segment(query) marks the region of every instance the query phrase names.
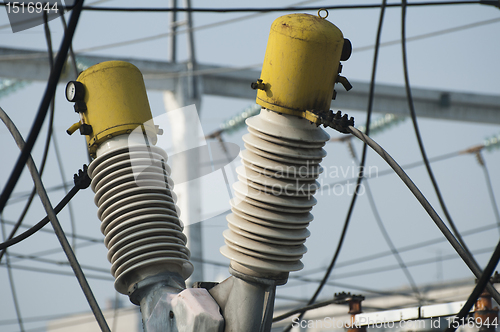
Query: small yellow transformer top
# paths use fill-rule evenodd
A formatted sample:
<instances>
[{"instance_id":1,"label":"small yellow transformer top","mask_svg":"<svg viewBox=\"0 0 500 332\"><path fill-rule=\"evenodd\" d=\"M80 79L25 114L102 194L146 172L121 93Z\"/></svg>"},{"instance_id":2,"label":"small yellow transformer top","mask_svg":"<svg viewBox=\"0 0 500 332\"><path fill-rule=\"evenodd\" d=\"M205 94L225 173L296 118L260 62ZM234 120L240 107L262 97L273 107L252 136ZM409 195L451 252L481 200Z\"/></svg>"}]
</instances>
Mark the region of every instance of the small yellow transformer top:
<instances>
[{"instance_id":1,"label":"small yellow transformer top","mask_svg":"<svg viewBox=\"0 0 500 332\"><path fill-rule=\"evenodd\" d=\"M152 144L156 143L156 134L157 130L153 124L151 112L142 75L137 67L127 62L121 61L109 61L94 65L83 72L79 75L76 82L68 82L66 93L68 100L75 102L75 110L80 113L81 120L68 130L70 134L80 127L80 133L85 134L90 154L94 158L98 146L108 139L120 135L129 133L142 124L144 130ZM79 95L82 100L78 100Z\"/></svg>"}]
</instances>

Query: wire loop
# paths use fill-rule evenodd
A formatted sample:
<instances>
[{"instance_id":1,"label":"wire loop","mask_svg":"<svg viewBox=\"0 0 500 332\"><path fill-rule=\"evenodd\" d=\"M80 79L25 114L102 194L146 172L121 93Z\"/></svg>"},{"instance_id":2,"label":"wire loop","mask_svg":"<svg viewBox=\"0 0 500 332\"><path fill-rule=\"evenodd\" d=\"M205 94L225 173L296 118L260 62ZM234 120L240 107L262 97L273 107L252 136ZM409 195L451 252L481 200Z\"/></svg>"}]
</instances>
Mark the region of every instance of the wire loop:
<instances>
[{"instance_id":1,"label":"wire loop","mask_svg":"<svg viewBox=\"0 0 500 332\"><path fill-rule=\"evenodd\" d=\"M327 9L323 8L322 8L318 10L318 17L323 18L321 19L326 19L328 17L329 13ZM321 13L323 11L325 12L325 16L322 16Z\"/></svg>"}]
</instances>

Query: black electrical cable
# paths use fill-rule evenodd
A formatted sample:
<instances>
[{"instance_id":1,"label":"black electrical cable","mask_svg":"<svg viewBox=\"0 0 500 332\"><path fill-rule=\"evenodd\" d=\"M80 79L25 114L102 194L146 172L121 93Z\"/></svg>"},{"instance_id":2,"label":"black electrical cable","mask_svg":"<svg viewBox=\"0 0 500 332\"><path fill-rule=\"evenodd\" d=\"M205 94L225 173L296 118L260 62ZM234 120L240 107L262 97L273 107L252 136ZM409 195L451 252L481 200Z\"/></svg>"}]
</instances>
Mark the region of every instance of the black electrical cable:
<instances>
[{"instance_id":1,"label":"black electrical cable","mask_svg":"<svg viewBox=\"0 0 500 332\"><path fill-rule=\"evenodd\" d=\"M500 241L499 241L487 265L477 283L475 287L471 293L468 299L460 311L449 325L445 332L454 332L460 323L468 314L480 295L484 290L490 279L500 259Z\"/></svg>"},{"instance_id":2,"label":"black electrical cable","mask_svg":"<svg viewBox=\"0 0 500 332\"><path fill-rule=\"evenodd\" d=\"M19 192L15 194L13 194L9 200L7 205L9 205L13 203L16 203L20 201L24 201L29 196L31 192L30 192L24 191L26 192ZM65 182L65 183L46 188L46 190L49 194L49 192L58 191L62 189L66 186L71 185L71 182Z\"/></svg>"},{"instance_id":3,"label":"black electrical cable","mask_svg":"<svg viewBox=\"0 0 500 332\"><path fill-rule=\"evenodd\" d=\"M406 30L406 8L407 2L406 0L402 0L402 28L401 32L403 65L407 98L414 127L418 143L430 178L442 209L448 222L454 233L459 245L461 245L475 270L474 274L479 278L479 276L481 269L470 252L451 217L445 204L429 163L423 144L418 127L410 86L409 80L405 40ZM497 302L500 300L500 293L490 284L488 284L488 289Z\"/></svg>"},{"instance_id":4,"label":"black electrical cable","mask_svg":"<svg viewBox=\"0 0 500 332\"><path fill-rule=\"evenodd\" d=\"M47 44L49 59L50 70L52 71L53 67L53 51L52 46L51 33L49 28L48 21L47 17L48 15L46 11L43 12L44 22L44 27ZM59 167L62 181L64 181L64 175L63 168L58 147L55 134L53 138L54 149L56 153L56 157ZM75 223L73 210L71 204L69 206L70 223L72 231L72 234L76 233L76 227ZM55 112L55 92L52 101L50 105L51 117L52 119ZM70 43L69 51L74 64L76 69L76 63L74 59L74 54L72 49L72 45ZM67 28L65 18L64 20L64 15L61 15L62 20L65 33ZM72 237L72 245L74 251L75 249L76 239L75 239L74 234ZM68 191L67 186L64 186L64 190Z\"/></svg>"},{"instance_id":5,"label":"black electrical cable","mask_svg":"<svg viewBox=\"0 0 500 332\"><path fill-rule=\"evenodd\" d=\"M316 309L333 304L341 304L345 303L345 299L335 299L331 300L320 302L310 305L305 306L301 308L295 309L278 316L274 317L273 316L272 322L274 323L280 321L298 313L301 313L302 310L311 310Z\"/></svg>"},{"instance_id":6,"label":"black electrical cable","mask_svg":"<svg viewBox=\"0 0 500 332\"><path fill-rule=\"evenodd\" d=\"M427 156L419 129L410 86L408 68L406 46L406 10L407 0L402 0L401 29L401 38L402 52L403 68L405 83L405 88L412 121L419 148L429 176L441 207L446 218L455 236L462 247L468 252L469 250L453 220L447 208L432 170L429 162Z\"/></svg>"},{"instance_id":7,"label":"black electrical cable","mask_svg":"<svg viewBox=\"0 0 500 332\"><path fill-rule=\"evenodd\" d=\"M366 160L367 144L364 143L361 161L359 169L360 169L355 189L339 240L336 250L328 267L321 282L318 286L315 292L307 304L309 305L313 304L316 300L327 281L334 267L341 250L344 241L355 204L358 196L358 192L364 175L364 167ZM371 78L367 111L366 128L366 132L369 133L371 116L373 108L373 104L376 72L381 34L383 23L387 0L382 0L380 14L377 31ZM307 309L303 309L298 317L298 321L301 320L307 311ZM293 328L292 323L290 323L282 332L288 332Z\"/></svg>"},{"instance_id":8,"label":"black electrical cable","mask_svg":"<svg viewBox=\"0 0 500 332\"><path fill-rule=\"evenodd\" d=\"M141 7L102 7L84 6L82 10L93 11L133 12L170 12L174 11L179 12L203 12L218 13L241 12L272 12L295 11L308 11L324 9L332 10L353 9L374 9L381 8L381 5L377 4L367 4L365 5L347 5L327 6L317 7L319 6L299 7L271 7L249 8L190 8L168 7L155 8ZM416 2L408 4L408 6L433 6L456 5L473 5L477 4L490 5L498 7L498 0L477 0L475 1L436 1ZM387 5L387 7L400 7L401 3L392 3ZM70 11L75 6L64 6L63 8Z\"/></svg>"},{"instance_id":9,"label":"black electrical cable","mask_svg":"<svg viewBox=\"0 0 500 332\"><path fill-rule=\"evenodd\" d=\"M15 253L12 253L12 251L9 251L9 258L15 257L16 258L20 260L25 260L25 259L38 262L41 263L50 264L60 266L69 266L69 262L65 261L58 260L38 257L36 256L27 255ZM81 267L85 270L91 270L91 271L103 273L107 275L110 273L109 268L101 268L90 265L85 265L81 264Z\"/></svg>"},{"instance_id":10,"label":"black electrical cable","mask_svg":"<svg viewBox=\"0 0 500 332\"><path fill-rule=\"evenodd\" d=\"M0 250L4 250L9 247L18 243L26 239L37 232L47 224L48 224L50 220L47 215L43 219L29 229L19 235L8 240L0 244ZM54 209L55 212L58 213L63 209L80 189L75 185L58 204Z\"/></svg>"},{"instance_id":11,"label":"black electrical cable","mask_svg":"<svg viewBox=\"0 0 500 332\"><path fill-rule=\"evenodd\" d=\"M373 268L366 269L362 270L357 270L335 275L336 280L355 277L377 273L388 272L394 270L396 270L400 268L399 264L393 264L391 265L383 265ZM452 260L461 258L454 253L449 255L441 256L438 258L434 257L406 262L406 266L411 267L425 265L436 262L437 260L444 261ZM478 249L471 252L476 255L490 253L494 250L494 247L488 246L489 247Z\"/></svg>"},{"instance_id":12,"label":"black electrical cable","mask_svg":"<svg viewBox=\"0 0 500 332\"><path fill-rule=\"evenodd\" d=\"M191 29L185 29L177 31L174 33L169 32L142 37L114 43L108 43L104 45L99 45L78 50L79 53L85 53L118 47L141 43L150 41L192 31L198 31L223 25L230 23L237 22L266 13L258 13L256 14L251 14L247 16L216 22L194 27ZM485 25L500 22L499 17L494 19L481 21L446 29L418 35L407 38L407 42L415 41L442 35L454 32L473 28ZM353 53L371 50L374 48L374 45L369 45L367 46L362 46L353 48ZM395 45L400 43L400 39L380 43L380 47Z\"/></svg>"},{"instance_id":13,"label":"black electrical cable","mask_svg":"<svg viewBox=\"0 0 500 332\"><path fill-rule=\"evenodd\" d=\"M448 159L459 156L463 153L460 151L445 154L431 158L429 161L431 163ZM338 185L347 184L355 178L347 178L349 179L334 182L326 184L322 186L317 190L318 192L329 189ZM378 178L385 175L394 174L393 170L389 168L389 169L378 171L374 175L370 174L364 174L364 179L369 179L373 177L377 177ZM402 168L406 170L414 168L425 164L422 160L415 162L403 165Z\"/></svg>"},{"instance_id":14,"label":"black electrical cable","mask_svg":"<svg viewBox=\"0 0 500 332\"><path fill-rule=\"evenodd\" d=\"M72 43L70 43L69 50L70 57L72 66L74 71L75 79L77 78L79 74L77 65L76 60L75 54L73 48ZM66 33L67 28L67 24L63 13L60 17L61 17L61 21L63 26L63 29ZM92 160L89 160L89 164L90 162Z\"/></svg>"},{"instance_id":15,"label":"black electrical cable","mask_svg":"<svg viewBox=\"0 0 500 332\"><path fill-rule=\"evenodd\" d=\"M482 272L479 266L471 254L464 249L450 231L429 202L418 188L394 159L379 145L368 136L358 130L354 127L350 126L348 128L351 133L362 141L366 143L386 161L401 179L416 198L452 246L476 277L480 279ZM490 293L497 303L500 303L500 295L496 289L491 284L487 284L487 288Z\"/></svg>"},{"instance_id":16,"label":"black electrical cable","mask_svg":"<svg viewBox=\"0 0 500 332\"><path fill-rule=\"evenodd\" d=\"M46 139L42 157L40 165L40 177L43 173L45 168L52 135L53 131L54 113L54 104L52 101L50 112ZM36 188L34 186L23 209L20 215L16 224L11 231L7 239L8 240L12 239L21 225L28 211L35 196L36 192ZM48 32L48 29L46 12L44 12L45 34L48 46L48 50L50 67L52 70L53 60L53 54L51 44L50 32ZM0 263L5 253L5 249L0 252Z\"/></svg>"},{"instance_id":17,"label":"black electrical cable","mask_svg":"<svg viewBox=\"0 0 500 332\"><path fill-rule=\"evenodd\" d=\"M5 186L0 196L0 212L2 212L16 184L20 177L26 163L30 155L46 116L50 103L55 92L60 75L64 66L69 47L71 43L82 8L84 0L76 1L76 3L70 19L67 32L65 34L55 61L53 70L51 70L47 85L36 116L24 147L21 152Z\"/></svg>"},{"instance_id":18,"label":"black electrical cable","mask_svg":"<svg viewBox=\"0 0 500 332\"><path fill-rule=\"evenodd\" d=\"M500 21L500 18L497 18L475 22L453 27L422 34L412 36L405 39L406 43L425 39L443 35L459 31L466 30L477 27L497 23ZM373 45L369 45L365 46L355 47L352 50L353 53L356 52L368 51L373 49ZM401 43L401 39L396 39L394 40L388 41L381 43L381 47L389 46L393 45L397 45Z\"/></svg>"},{"instance_id":19,"label":"black electrical cable","mask_svg":"<svg viewBox=\"0 0 500 332\"><path fill-rule=\"evenodd\" d=\"M25 331L23 321L21 314L13 277L10 261L10 256L7 252L6 248L0 248L0 263L4 255L6 255L6 263L10 286L19 327L22 332ZM53 103L52 103L46 139L41 162L40 172L40 176L42 175L46 164L53 128L54 112ZM16 224L7 238L7 240L12 239L23 221L30 207L36 193L36 188L34 187L20 215ZM52 69L52 52L50 40L50 34L47 40L49 47L49 57L51 64ZM47 19L46 12L44 12L45 29L47 33ZM5 236L5 229L2 217L2 232ZM2 239L5 241L5 237Z\"/></svg>"},{"instance_id":20,"label":"black electrical cable","mask_svg":"<svg viewBox=\"0 0 500 332\"><path fill-rule=\"evenodd\" d=\"M337 268L348 266L361 263L375 259L380 258L391 255L392 254L391 250L365 256L340 263L337 266ZM440 236L440 237L406 246L397 248L400 253L404 252L418 249L447 241L444 237ZM462 233L465 235L472 235L491 230L498 227L496 223L492 223L485 226L474 228Z\"/></svg>"},{"instance_id":21,"label":"black electrical cable","mask_svg":"<svg viewBox=\"0 0 500 332\"><path fill-rule=\"evenodd\" d=\"M56 270L51 269L39 268L31 266L19 265L15 265L11 264L11 268L13 269L29 271L43 273L52 274L56 275L74 277L74 272L70 271ZM113 281L114 283L114 277L102 275L91 275L87 274L85 275L86 279L92 279L108 281ZM1 263L0 267L5 265L5 263ZM93 320L95 320L95 317L92 317Z\"/></svg>"},{"instance_id":22,"label":"black electrical cable","mask_svg":"<svg viewBox=\"0 0 500 332\"><path fill-rule=\"evenodd\" d=\"M69 53L71 61L72 66L74 71L74 80L75 78L76 80L79 75L78 66L77 67L76 57L73 48L72 43L70 43L69 49ZM62 173L64 173L62 169L62 163L60 162L60 158L56 141L56 139L54 136L54 146L56 153L56 155L61 172ZM92 156L91 158L90 153L88 150L87 145L85 140L83 140L88 161L89 165L92 161ZM64 31L65 33L67 29L67 24L65 19L64 14L60 16L61 18L62 23ZM73 215L71 205L69 206L70 210L70 217L71 219L72 227L74 227ZM67 190L66 186L64 190Z\"/></svg>"},{"instance_id":23,"label":"black electrical cable","mask_svg":"<svg viewBox=\"0 0 500 332\"><path fill-rule=\"evenodd\" d=\"M7 273L9 281L14 307L16 314L18 324L21 332L25 332L23 320L20 308L19 302L15 285L14 279L10 262L10 253L7 253L6 258ZM3 218L1 213L0 215L0 219L2 231L2 239L5 239L6 232L5 228L5 224L3 222Z\"/></svg>"},{"instance_id":24,"label":"black electrical cable","mask_svg":"<svg viewBox=\"0 0 500 332\"><path fill-rule=\"evenodd\" d=\"M43 206L48 215L56 236L60 243L63 250L78 281L92 311L99 326L103 332L109 332L110 330L88 282L70 245L49 199L39 174L33 161L30 154L27 164L29 170L35 184ZM17 144L19 149L23 149L25 144L24 140L14 124L0 106L0 115L1 119L6 125Z\"/></svg>"},{"instance_id":25,"label":"black electrical cable","mask_svg":"<svg viewBox=\"0 0 500 332\"><path fill-rule=\"evenodd\" d=\"M479 150L476 154L477 160L483 170L490 200L493 210L497 224L499 233L500 231L500 215L496 201L490 176L489 173L486 163L480 151Z\"/></svg>"},{"instance_id":26,"label":"black electrical cable","mask_svg":"<svg viewBox=\"0 0 500 332\"><path fill-rule=\"evenodd\" d=\"M336 264L336 269L357 264L382 258L393 254L391 250L387 250L389 251L384 251L341 262ZM414 250L433 245L447 241L444 237L441 236L439 237L410 245L397 248L395 249L400 253L408 251ZM485 226L480 227L476 227L467 231L463 232L464 236L472 235L491 230L491 229L498 228L498 223L493 223ZM301 276L305 276L317 273L322 271L326 268L320 267L306 271L298 275Z\"/></svg>"},{"instance_id":27,"label":"black electrical cable","mask_svg":"<svg viewBox=\"0 0 500 332\"><path fill-rule=\"evenodd\" d=\"M399 266L405 275L407 279L410 286L417 297L420 300L422 296L418 287L413 277L395 245L394 244L385 226L379 213L370 187L368 181L365 181L365 186L366 194L376 222L383 236L386 243L390 249ZM348 140L347 143L352 156L355 162L358 162L357 154L351 140Z\"/></svg>"},{"instance_id":28,"label":"black electrical cable","mask_svg":"<svg viewBox=\"0 0 500 332\"><path fill-rule=\"evenodd\" d=\"M326 284L333 287L339 287L343 289L349 289L358 291L366 293L371 293L379 295L388 296L410 296L414 295L410 292L400 291L395 292L393 291L378 290L360 286L358 285L353 285L344 283L334 282L329 281ZM320 280L301 277L291 275L288 279L293 279L305 282L314 283L320 282Z\"/></svg>"},{"instance_id":29,"label":"black electrical cable","mask_svg":"<svg viewBox=\"0 0 500 332\"><path fill-rule=\"evenodd\" d=\"M80 234L76 234L66 233L69 237L74 235L77 239L85 241L89 243L93 243L94 244L98 243L102 244L103 242L103 238L101 238L86 236ZM43 228L39 231L42 232L49 233L54 235L54 231L51 229L47 229ZM4 220L4 223L12 225L15 225L15 223L10 221ZM21 227L27 228L31 228L33 226L22 225ZM60 251L60 246L59 249Z\"/></svg>"},{"instance_id":30,"label":"black electrical cable","mask_svg":"<svg viewBox=\"0 0 500 332\"><path fill-rule=\"evenodd\" d=\"M16 257L12 257L12 253L10 253L11 257L11 262L18 262L24 260L28 258L32 259L49 255L60 253L61 250L59 246L58 248L50 249L39 252L23 255L27 257L20 257L18 254ZM97 244L96 242L87 242L78 244L77 245L78 248L82 248L90 246ZM40 232L44 231L43 227L40 231ZM98 244L102 244L102 239ZM109 269L108 272L109 274Z\"/></svg>"},{"instance_id":31,"label":"black electrical cable","mask_svg":"<svg viewBox=\"0 0 500 332\"><path fill-rule=\"evenodd\" d=\"M28 322L32 323L49 321L58 319L67 318L70 316L82 316L89 313L87 312L89 311L79 311L77 312L65 313L48 315L27 317L23 320L28 323ZM11 325L15 323L13 319L2 319L4 320L0 320L0 326ZM133 310L137 310L137 306L132 306L127 308L123 308L123 310L127 310L129 311Z\"/></svg>"}]
</instances>

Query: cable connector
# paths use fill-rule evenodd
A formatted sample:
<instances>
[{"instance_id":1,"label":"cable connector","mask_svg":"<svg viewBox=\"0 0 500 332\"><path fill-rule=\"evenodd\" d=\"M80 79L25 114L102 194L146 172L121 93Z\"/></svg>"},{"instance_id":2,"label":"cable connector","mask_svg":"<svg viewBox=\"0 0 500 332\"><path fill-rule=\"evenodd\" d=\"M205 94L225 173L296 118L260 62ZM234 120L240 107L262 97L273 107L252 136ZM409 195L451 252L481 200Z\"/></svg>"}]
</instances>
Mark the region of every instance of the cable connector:
<instances>
[{"instance_id":1,"label":"cable connector","mask_svg":"<svg viewBox=\"0 0 500 332\"><path fill-rule=\"evenodd\" d=\"M89 187L91 183L91 180L88 174L88 166L84 164L83 166L83 170L79 170L77 174L74 174L74 182L75 186L79 189L85 189Z\"/></svg>"},{"instance_id":2,"label":"cable connector","mask_svg":"<svg viewBox=\"0 0 500 332\"><path fill-rule=\"evenodd\" d=\"M322 125L325 127L330 127L342 133L349 134L349 126L354 126L354 117L349 118L347 114L342 115L342 113L339 109L335 115L332 110L326 111L318 110L304 111L304 117L311 122L316 124L317 126Z\"/></svg>"},{"instance_id":3,"label":"cable connector","mask_svg":"<svg viewBox=\"0 0 500 332\"><path fill-rule=\"evenodd\" d=\"M365 297L362 295L358 295L352 294L349 292L342 292L340 293L335 293L334 296L334 301L339 301L335 303L341 304L343 303L347 303L350 301L361 301L365 300Z\"/></svg>"}]
</instances>

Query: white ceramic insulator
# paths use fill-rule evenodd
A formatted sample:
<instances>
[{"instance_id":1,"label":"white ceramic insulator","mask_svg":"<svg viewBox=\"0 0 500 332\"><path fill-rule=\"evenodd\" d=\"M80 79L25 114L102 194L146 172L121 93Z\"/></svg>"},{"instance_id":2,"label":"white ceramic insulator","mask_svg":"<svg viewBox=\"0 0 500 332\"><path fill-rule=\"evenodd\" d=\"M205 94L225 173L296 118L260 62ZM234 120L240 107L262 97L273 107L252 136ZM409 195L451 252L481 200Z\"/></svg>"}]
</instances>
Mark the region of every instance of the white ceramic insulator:
<instances>
[{"instance_id":1,"label":"white ceramic insulator","mask_svg":"<svg viewBox=\"0 0 500 332\"><path fill-rule=\"evenodd\" d=\"M132 286L146 277L165 272L178 272L185 280L192 274L193 267L189 260L190 253L186 246L186 236L182 233L183 228L175 203L176 197L172 190L173 184L170 178L170 169L167 164L167 155L163 149L153 146L146 146L143 139L142 144L130 145L131 141L127 139L128 134L123 137L110 141L97 153L97 157L89 166L89 175L92 179L91 187L95 194L94 201L98 208L98 216L101 221L101 230L105 237L104 243L108 249L108 260L112 263L111 272L115 278L115 287L118 292L127 295Z\"/></svg>"},{"instance_id":2,"label":"white ceramic insulator","mask_svg":"<svg viewBox=\"0 0 500 332\"><path fill-rule=\"evenodd\" d=\"M265 276L299 270L304 266L300 260L307 250L304 244L309 234L307 226L314 219L310 211L317 201L312 196L320 186L316 180L322 170L319 164L326 153L322 147L329 138L328 134L305 119L278 113L263 108L260 114L246 120L249 133L243 136L246 149L241 154L243 165L237 168L239 182L234 184L235 197L231 201L232 213L227 216L229 229L223 232L226 245L221 248L221 253L232 260L232 268L242 272Z\"/></svg>"}]
</instances>

